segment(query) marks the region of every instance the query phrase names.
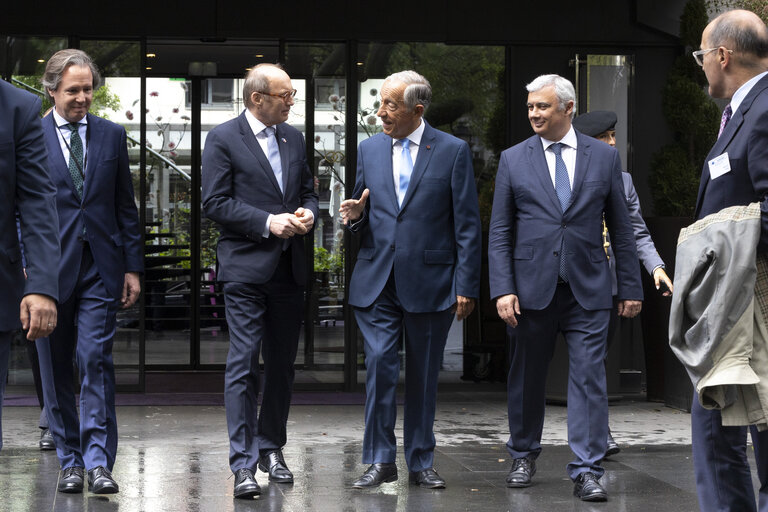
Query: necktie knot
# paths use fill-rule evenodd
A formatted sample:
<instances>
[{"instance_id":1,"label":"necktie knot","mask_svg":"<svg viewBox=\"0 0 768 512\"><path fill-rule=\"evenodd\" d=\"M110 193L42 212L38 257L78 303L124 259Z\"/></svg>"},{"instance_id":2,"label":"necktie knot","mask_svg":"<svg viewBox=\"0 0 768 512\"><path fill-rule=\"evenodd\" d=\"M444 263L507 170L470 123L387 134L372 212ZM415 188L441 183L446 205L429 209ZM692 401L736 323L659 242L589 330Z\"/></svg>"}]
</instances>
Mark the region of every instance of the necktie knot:
<instances>
[{"instance_id":1,"label":"necktie knot","mask_svg":"<svg viewBox=\"0 0 768 512\"><path fill-rule=\"evenodd\" d=\"M68 123L67 126L72 132L77 132L79 129L80 123Z\"/></svg>"},{"instance_id":2,"label":"necktie knot","mask_svg":"<svg viewBox=\"0 0 768 512\"><path fill-rule=\"evenodd\" d=\"M402 139L400 139L401 146L404 151L407 150L409 150L410 143L410 139L406 138Z\"/></svg>"},{"instance_id":3,"label":"necktie knot","mask_svg":"<svg viewBox=\"0 0 768 512\"><path fill-rule=\"evenodd\" d=\"M550 147L552 151L555 155L560 156L562 152L562 143L555 143L550 146Z\"/></svg>"}]
</instances>

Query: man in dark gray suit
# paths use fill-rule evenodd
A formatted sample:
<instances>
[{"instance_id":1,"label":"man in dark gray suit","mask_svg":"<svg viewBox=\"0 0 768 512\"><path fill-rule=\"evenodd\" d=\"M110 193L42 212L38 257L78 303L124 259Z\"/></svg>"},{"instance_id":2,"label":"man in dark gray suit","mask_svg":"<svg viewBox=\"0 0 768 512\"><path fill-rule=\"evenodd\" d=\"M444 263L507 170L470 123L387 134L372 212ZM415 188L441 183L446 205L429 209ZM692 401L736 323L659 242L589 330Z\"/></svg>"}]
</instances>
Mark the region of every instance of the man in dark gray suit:
<instances>
[{"instance_id":1,"label":"man in dark gray suit","mask_svg":"<svg viewBox=\"0 0 768 512\"><path fill-rule=\"evenodd\" d=\"M306 278L304 239L318 215L318 197L314 190L313 174L307 163L304 138L296 129L286 124L295 93L289 76L278 65L260 64L248 73L242 90L246 109L240 116L213 129L207 137L202 166L202 200L205 215L220 225L221 231L217 251L218 265L217 278L223 285L230 339L225 378L225 404L230 443L229 465L235 474L234 497L249 499L261 493L254 476L257 467L268 474L271 482L293 483L293 475L287 466L281 450L286 442L286 431L294 374L294 364L303 314L303 295ZM261 411L257 413L257 399L259 392L259 352L264 359L264 385Z\"/></svg>"}]
</instances>

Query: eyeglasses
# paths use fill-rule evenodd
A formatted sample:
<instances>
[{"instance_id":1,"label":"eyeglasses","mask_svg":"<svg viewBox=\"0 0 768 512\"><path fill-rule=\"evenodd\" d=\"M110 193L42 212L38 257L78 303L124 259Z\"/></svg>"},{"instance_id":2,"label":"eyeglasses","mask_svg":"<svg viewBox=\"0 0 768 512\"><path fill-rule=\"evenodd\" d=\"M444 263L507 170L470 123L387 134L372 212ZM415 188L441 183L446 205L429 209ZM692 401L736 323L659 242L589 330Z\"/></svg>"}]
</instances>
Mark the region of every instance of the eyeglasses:
<instances>
[{"instance_id":1,"label":"eyeglasses","mask_svg":"<svg viewBox=\"0 0 768 512\"><path fill-rule=\"evenodd\" d=\"M259 93L270 96L279 98L286 102L290 98L294 98L297 92L296 88L286 92L278 94L264 91L258 91Z\"/></svg>"},{"instance_id":2,"label":"eyeglasses","mask_svg":"<svg viewBox=\"0 0 768 512\"><path fill-rule=\"evenodd\" d=\"M698 65L703 67L703 56L708 53L717 50L722 47L716 47L714 48L705 49L694 51L693 50L692 55ZM726 52L733 54L733 50L725 49Z\"/></svg>"}]
</instances>

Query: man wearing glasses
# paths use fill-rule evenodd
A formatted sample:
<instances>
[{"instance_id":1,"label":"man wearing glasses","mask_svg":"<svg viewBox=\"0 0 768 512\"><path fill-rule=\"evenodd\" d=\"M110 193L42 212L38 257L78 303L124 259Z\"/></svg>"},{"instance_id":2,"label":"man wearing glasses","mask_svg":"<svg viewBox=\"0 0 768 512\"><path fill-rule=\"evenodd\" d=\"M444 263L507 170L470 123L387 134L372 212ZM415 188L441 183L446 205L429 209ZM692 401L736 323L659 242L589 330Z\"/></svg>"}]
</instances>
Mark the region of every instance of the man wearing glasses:
<instances>
[{"instance_id":1,"label":"man wearing glasses","mask_svg":"<svg viewBox=\"0 0 768 512\"><path fill-rule=\"evenodd\" d=\"M758 251L765 252L768 241L768 85L768 29L756 15L748 11L735 10L724 13L712 21L703 31L700 49L692 54L707 76L710 96L731 100L723 113L719 135L704 164L695 213L697 220L731 206L744 205L761 201L762 231ZM723 426L720 411L702 408L695 393L691 412L693 452L699 502L702 511L755 511L755 498L746 451L747 427ZM759 511L768 512L768 431L759 432L754 425L750 428L760 484Z\"/></svg>"},{"instance_id":2,"label":"man wearing glasses","mask_svg":"<svg viewBox=\"0 0 768 512\"><path fill-rule=\"evenodd\" d=\"M287 73L277 64L259 64L247 74L242 92L246 109L240 116L213 129L207 136L202 165L202 198L204 214L220 225L217 278L222 283L230 338L225 378L225 403L230 445L230 467L235 475L234 494L236 498L249 499L260 494L260 488L254 477L257 467L268 474L270 482L293 483L293 475L287 466L281 450L286 442L286 428L294 376L294 366L303 311L303 297L306 272L304 237L311 229L318 214L318 197L314 190L313 174L307 163L304 139L300 132L286 123L296 92ZM259 352L264 360L264 385L261 411L256 411L259 388Z\"/></svg>"}]
</instances>

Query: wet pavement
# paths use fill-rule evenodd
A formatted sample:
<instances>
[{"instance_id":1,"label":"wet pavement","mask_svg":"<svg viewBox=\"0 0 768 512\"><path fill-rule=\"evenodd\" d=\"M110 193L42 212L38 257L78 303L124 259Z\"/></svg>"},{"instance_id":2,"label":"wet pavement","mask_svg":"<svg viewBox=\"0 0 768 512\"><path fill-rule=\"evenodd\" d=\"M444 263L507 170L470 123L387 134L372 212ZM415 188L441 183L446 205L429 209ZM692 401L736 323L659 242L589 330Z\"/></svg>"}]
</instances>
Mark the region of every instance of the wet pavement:
<instances>
[{"instance_id":1,"label":"wet pavement","mask_svg":"<svg viewBox=\"0 0 768 512\"><path fill-rule=\"evenodd\" d=\"M119 446L114 475L120 486L120 494L101 497L87 492L76 496L56 493L58 463L55 453L38 451L37 407L5 407L3 411L4 447L0 454L0 511L187 511L283 511L376 512L421 511L693 511L698 510L690 452L689 415L659 404L625 400L610 405L611 428L623 451L605 462L606 475L601 479L609 494L608 503L585 504L572 496L573 487L564 470L571 456L566 444L565 407L548 405L542 452L531 488L507 489L504 482L511 463L505 449L506 407L504 392L452 392L439 395L435 430L438 445L434 465L447 482L446 490L426 490L409 485L401 448L398 460L400 480L373 490L353 490L350 485L366 468L360 461L363 420L363 405L293 405L284 455L296 478L293 485L269 483L265 473L256 474L263 494L253 501L234 500L232 494L234 480L227 464L228 448L224 410L219 406L118 406ZM303 394L302 404L311 401L311 394ZM401 420L397 434L401 442Z\"/></svg>"}]
</instances>

